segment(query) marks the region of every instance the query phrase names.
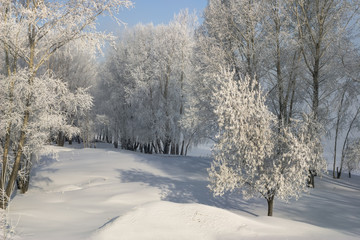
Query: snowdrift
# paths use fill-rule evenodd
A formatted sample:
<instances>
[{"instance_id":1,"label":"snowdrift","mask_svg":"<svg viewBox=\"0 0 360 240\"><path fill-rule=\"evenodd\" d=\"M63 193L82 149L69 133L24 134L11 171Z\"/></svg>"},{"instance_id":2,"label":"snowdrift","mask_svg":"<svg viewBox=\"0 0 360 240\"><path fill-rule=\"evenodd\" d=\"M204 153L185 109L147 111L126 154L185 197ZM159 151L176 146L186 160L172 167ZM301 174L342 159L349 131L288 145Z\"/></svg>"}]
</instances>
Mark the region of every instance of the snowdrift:
<instances>
[{"instance_id":1,"label":"snowdrift","mask_svg":"<svg viewBox=\"0 0 360 240\"><path fill-rule=\"evenodd\" d=\"M298 201L287 204L275 201L274 217L266 217L266 203L265 199L244 200L239 193L228 194L223 197L214 198L207 188L207 169L210 165L211 159L198 157L181 157L143 154L111 149L109 145L98 145L97 149L56 148L59 157L56 161L50 156L44 156L38 165L34 167L29 192L24 195L19 194L12 200L10 208L10 218L16 229L16 239L37 240L80 239L218 239L357 239L360 234L360 178L356 176L351 179L334 180L327 176L322 179L316 178L317 187Z\"/></svg>"}]
</instances>

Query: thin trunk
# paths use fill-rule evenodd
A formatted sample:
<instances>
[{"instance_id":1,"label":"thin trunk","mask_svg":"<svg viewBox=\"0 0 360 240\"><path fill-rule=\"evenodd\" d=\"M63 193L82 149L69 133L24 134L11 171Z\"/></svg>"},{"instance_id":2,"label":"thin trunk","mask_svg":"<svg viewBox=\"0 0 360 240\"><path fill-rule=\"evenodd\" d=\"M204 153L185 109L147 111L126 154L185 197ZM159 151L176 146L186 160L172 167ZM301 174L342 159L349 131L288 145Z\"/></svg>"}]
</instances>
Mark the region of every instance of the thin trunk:
<instances>
[{"instance_id":1,"label":"thin trunk","mask_svg":"<svg viewBox=\"0 0 360 240\"><path fill-rule=\"evenodd\" d=\"M185 141L183 140L181 145L181 149L180 154L182 157L184 154L184 149Z\"/></svg>"},{"instance_id":2,"label":"thin trunk","mask_svg":"<svg viewBox=\"0 0 360 240\"><path fill-rule=\"evenodd\" d=\"M357 117L360 112L360 106L357 110L357 111L350 124L346 135L345 138L342 149L342 152L340 165L340 169L337 174L337 178L340 178L341 176L343 165L345 157L345 150L348 143L348 141L349 135L354 123L357 118Z\"/></svg>"},{"instance_id":3,"label":"thin trunk","mask_svg":"<svg viewBox=\"0 0 360 240\"><path fill-rule=\"evenodd\" d=\"M176 146L176 153L174 154L179 155L179 144L177 142L175 148Z\"/></svg>"},{"instance_id":4,"label":"thin trunk","mask_svg":"<svg viewBox=\"0 0 360 240\"><path fill-rule=\"evenodd\" d=\"M334 149L333 167L333 178L336 178L335 171L336 164L337 150L337 145L338 135L340 123L341 114L342 110L342 107L345 95L345 89L344 92L343 92L339 107L337 117L336 127L335 132Z\"/></svg>"},{"instance_id":5,"label":"thin trunk","mask_svg":"<svg viewBox=\"0 0 360 240\"><path fill-rule=\"evenodd\" d=\"M15 159L10 177L7 184L5 192L4 201L1 203L0 208L6 208L9 200L13 191L16 180L18 175L18 171L20 167L21 158L23 151L23 147L25 142L26 134L26 130L28 125L29 117L30 115L28 110L26 110L22 125L22 128L19 141Z\"/></svg>"},{"instance_id":6,"label":"thin trunk","mask_svg":"<svg viewBox=\"0 0 360 240\"><path fill-rule=\"evenodd\" d=\"M273 196L267 199L268 209L268 216L273 216L273 208L274 202L274 198Z\"/></svg>"},{"instance_id":7,"label":"thin trunk","mask_svg":"<svg viewBox=\"0 0 360 240\"><path fill-rule=\"evenodd\" d=\"M279 15L277 9L276 11L275 9L276 13L274 20L276 31L276 63L277 81L278 91L279 111L279 117L278 115L280 127L281 126L283 126L285 121L286 112L287 106L286 108L287 103L285 102L284 95L284 84L282 76L281 67L281 61L280 40L280 32L281 28Z\"/></svg>"},{"instance_id":8,"label":"thin trunk","mask_svg":"<svg viewBox=\"0 0 360 240\"><path fill-rule=\"evenodd\" d=\"M6 186L5 195L7 196L3 196L4 201L0 204L0 208L6 208L9 201L15 185L18 174L18 171L20 167L21 159L23 153L23 149L25 142L26 137L26 133L29 121L30 113L31 97L32 97L30 93L26 98L26 109L25 109L20 133L20 137L18 141L17 149L16 151L15 158L10 176ZM34 69L35 49L35 41L34 41L36 33L35 26L29 24L28 32L30 51L30 55L28 64L30 75L31 73L28 83L31 87L33 85L33 81L36 73Z\"/></svg>"},{"instance_id":9,"label":"thin trunk","mask_svg":"<svg viewBox=\"0 0 360 240\"><path fill-rule=\"evenodd\" d=\"M189 139L189 141L186 145L185 152L185 156L187 156L189 146L190 146L191 141Z\"/></svg>"},{"instance_id":10,"label":"thin trunk","mask_svg":"<svg viewBox=\"0 0 360 240\"><path fill-rule=\"evenodd\" d=\"M173 143L171 145L171 155L175 155L176 153L176 145L177 144Z\"/></svg>"},{"instance_id":11,"label":"thin trunk","mask_svg":"<svg viewBox=\"0 0 360 240\"><path fill-rule=\"evenodd\" d=\"M315 182L314 184L315 174L313 170L309 170L308 183L308 187L313 188L315 188Z\"/></svg>"},{"instance_id":12,"label":"thin trunk","mask_svg":"<svg viewBox=\"0 0 360 240\"><path fill-rule=\"evenodd\" d=\"M293 68L290 74L288 88L286 96L285 102L289 102L288 98L289 99L290 98L289 109L288 111L287 122L288 126L291 122L291 120L293 113L293 108L295 99L296 81L296 68L297 64L300 60L301 59L301 55L299 54L297 54L297 50L294 54L292 64Z\"/></svg>"},{"instance_id":13,"label":"thin trunk","mask_svg":"<svg viewBox=\"0 0 360 240\"><path fill-rule=\"evenodd\" d=\"M169 137L166 137L165 141L164 142L164 148L163 153L165 154L169 154L170 149L171 141Z\"/></svg>"}]
</instances>

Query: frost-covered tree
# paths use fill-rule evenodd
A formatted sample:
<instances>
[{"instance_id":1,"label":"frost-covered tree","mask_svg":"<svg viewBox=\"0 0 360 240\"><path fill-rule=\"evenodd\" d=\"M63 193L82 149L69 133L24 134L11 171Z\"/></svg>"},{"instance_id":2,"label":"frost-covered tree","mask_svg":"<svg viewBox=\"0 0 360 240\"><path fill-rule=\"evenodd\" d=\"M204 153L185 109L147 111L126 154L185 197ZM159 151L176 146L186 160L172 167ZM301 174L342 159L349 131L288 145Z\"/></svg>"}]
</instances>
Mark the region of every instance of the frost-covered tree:
<instances>
[{"instance_id":1,"label":"frost-covered tree","mask_svg":"<svg viewBox=\"0 0 360 240\"><path fill-rule=\"evenodd\" d=\"M226 56L227 65L232 67L236 72L238 78L248 75L252 78L262 78L264 72L263 61L266 57L263 53L263 48L265 43L263 39L267 33L262 28L262 24L266 18L264 1L254 0L210 0L207 7L204 12L204 21L203 25L206 29L208 36L212 38L216 43L220 47L224 50Z\"/></svg>"},{"instance_id":2,"label":"frost-covered tree","mask_svg":"<svg viewBox=\"0 0 360 240\"><path fill-rule=\"evenodd\" d=\"M338 79L335 84L336 90L331 96L331 110L330 115L334 119L332 124L330 124L330 128L332 129L334 146L333 144L333 177L340 179L344 163L344 157L349 141L357 136L358 132L356 127L359 125L359 95L359 68L354 66L359 66L359 50L354 43L356 42L356 36L351 36L351 41L349 35L344 35L345 40L342 40L338 47L338 65L342 67L338 70L341 72L341 78Z\"/></svg>"},{"instance_id":3,"label":"frost-covered tree","mask_svg":"<svg viewBox=\"0 0 360 240\"><path fill-rule=\"evenodd\" d=\"M96 62L94 49L88 48L84 48L83 43L79 41L74 41L71 45L67 45L60 49L54 54L53 54L44 68L50 70L54 76L60 79L67 84L69 91L69 101L71 101L71 95L75 93L79 89L86 89L87 91L91 91L91 87L95 84L95 80L97 76L97 70L98 68ZM90 112L78 111L68 115L68 123L77 127L86 126L85 122L87 122L86 118L89 118ZM60 132L53 132L57 135L56 139L58 146L63 146L64 144L66 132L60 128ZM72 142L72 136L69 136L68 138L70 145ZM83 130L82 132L87 132Z\"/></svg>"},{"instance_id":4,"label":"frost-covered tree","mask_svg":"<svg viewBox=\"0 0 360 240\"><path fill-rule=\"evenodd\" d=\"M329 118L329 110L328 106L329 96L338 89L342 89L335 83L342 80L344 74L339 57L340 46L347 45L348 38L346 37L356 20L355 16L359 8L357 1L350 1L334 0L330 1L322 0L316 0L312 1L304 0L291 0L293 16L297 24L296 28L302 55L302 60L304 63L304 77L308 84L308 92L309 106L315 121L320 121L325 125ZM314 169L309 169L311 177L315 173Z\"/></svg>"},{"instance_id":5,"label":"frost-covered tree","mask_svg":"<svg viewBox=\"0 0 360 240\"><path fill-rule=\"evenodd\" d=\"M350 179L351 177L351 172L360 168L360 141L358 140L356 140L349 144L348 145L345 151L344 158L345 167L348 171L348 175Z\"/></svg>"},{"instance_id":6,"label":"frost-covered tree","mask_svg":"<svg viewBox=\"0 0 360 240\"><path fill-rule=\"evenodd\" d=\"M1 89L1 113L0 117L1 125L0 135L1 141L1 163L2 163L0 184L1 194L1 207L5 208L13 191L15 183L20 169L27 169L31 162L31 156L41 148L49 137L50 128L66 129L69 135L78 131L66 122L70 114L91 108L91 96L83 89L79 89L71 95L66 84L52 76L51 72L42 70L50 58L57 50L75 40L82 41L90 46L99 47L102 39L109 36L95 32L95 21L98 16L105 13L113 13L124 7L130 6L132 2L125 0L111 0L107 1L97 0L80 1L76 0L60 1L45 1L41 0L27 1L18 1L6 0L0 2L0 41L4 54L4 74L0 79Z\"/></svg>"},{"instance_id":7,"label":"frost-covered tree","mask_svg":"<svg viewBox=\"0 0 360 240\"><path fill-rule=\"evenodd\" d=\"M113 51L108 54L104 69L102 87L108 98L105 108L100 108L99 113L109 116L111 132L114 132L115 142L119 139L123 148L148 152L179 154L184 153L184 148L186 135L182 129L179 122L186 106L185 87L190 78L194 25L195 17L185 11L175 16L173 21L166 25L155 26L151 24L145 25L140 24L124 32L122 38ZM100 93L99 98L104 94Z\"/></svg>"},{"instance_id":8,"label":"frost-covered tree","mask_svg":"<svg viewBox=\"0 0 360 240\"><path fill-rule=\"evenodd\" d=\"M214 160L209 170L209 175L211 183L209 187L215 195L222 195L226 191L231 191L241 188L245 198L262 196L268 201L268 215L272 217L274 199L277 198L285 201L292 197L298 198L302 191L306 190L306 183L309 165L313 163L315 144L309 140L309 124L299 122L296 127L288 128L284 127L279 130L277 117L270 112L265 104L266 98L255 79L251 82L249 76L239 81L234 80L235 71L223 71L217 78L222 84L221 88L216 92L214 98L215 112L218 117L219 130L218 141L214 147Z\"/></svg>"}]
</instances>

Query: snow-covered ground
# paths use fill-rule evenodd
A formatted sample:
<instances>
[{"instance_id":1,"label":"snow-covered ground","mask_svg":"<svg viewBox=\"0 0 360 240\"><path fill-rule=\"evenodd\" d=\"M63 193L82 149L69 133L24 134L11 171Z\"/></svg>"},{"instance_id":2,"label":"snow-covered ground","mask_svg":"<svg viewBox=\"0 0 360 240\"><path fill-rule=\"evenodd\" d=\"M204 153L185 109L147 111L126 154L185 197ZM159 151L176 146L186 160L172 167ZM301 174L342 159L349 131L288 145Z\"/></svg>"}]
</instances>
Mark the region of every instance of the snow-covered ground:
<instances>
[{"instance_id":1,"label":"snow-covered ground","mask_svg":"<svg viewBox=\"0 0 360 240\"><path fill-rule=\"evenodd\" d=\"M290 204L275 202L274 217L266 217L266 202L263 198L247 201L242 199L240 194L228 194L223 197L214 198L207 188L207 169L210 165L210 159L202 157L187 157L147 155L114 149L104 145L94 149L55 148L59 153L58 161L45 156L34 169L30 189L24 196L19 194L11 201L10 217L16 228L16 239L52 240L59 239L125 239L232 239L360 239L360 176L354 176L351 180L345 176L340 180L334 180L328 176L316 179L316 187L297 201Z\"/></svg>"}]
</instances>

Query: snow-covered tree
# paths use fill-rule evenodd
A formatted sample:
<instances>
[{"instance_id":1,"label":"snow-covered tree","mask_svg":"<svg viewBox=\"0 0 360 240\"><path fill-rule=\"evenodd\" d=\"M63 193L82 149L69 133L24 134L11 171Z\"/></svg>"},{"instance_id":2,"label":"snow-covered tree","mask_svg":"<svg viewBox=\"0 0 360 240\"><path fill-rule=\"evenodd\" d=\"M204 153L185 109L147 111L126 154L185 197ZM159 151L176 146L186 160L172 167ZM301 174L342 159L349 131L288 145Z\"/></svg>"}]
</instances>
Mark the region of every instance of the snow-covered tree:
<instances>
[{"instance_id":1,"label":"snow-covered tree","mask_svg":"<svg viewBox=\"0 0 360 240\"><path fill-rule=\"evenodd\" d=\"M167 25L161 25L155 26L151 24L145 25L140 24L124 32L122 38L113 51L109 53L104 68L102 88L107 93L109 105L99 108L99 114L104 114L109 117L111 130L114 134L116 142L119 138L122 147L132 150L140 149L142 151L163 153L180 154L185 144L184 138L186 137L179 122L186 106L185 86L190 79L194 24L196 21L194 16L185 11L173 17L175 18Z\"/></svg>"},{"instance_id":2,"label":"snow-covered tree","mask_svg":"<svg viewBox=\"0 0 360 240\"><path fill-rule=\"evenodd\" d=\"M86 89L87 91L91 91L91 87L95 84L95 80L97 76L97 70L98 68L95 61L95 54L94 50L90 48L84 48L82 45L83 43L79 41L75 41L70 45L65 46L57 51L49 60L44 69L51 70L53 75L67 84L69 91L69 101L71 101L71 94L73 94L79 89ZM68 115L68 120L69 124L79 127L82 126L87 126L82 121L86 122L90 112L81 112L79 111ZM60 128L60 132L54 132L58 146L63 146L65 139L65 132ZM72 135L68 138L70 145L72 142Z\"/></svg>"},{"instance_id":3,"label":"snow-covered tree","mask_svg":"<svg viewBox=\"0 0 360 240\"><path fill-rule=\"evenodd\" d=\"M341 81L344 76L343 67L338 53L341 49L340 45L346 45L347 37L351 28L357 22L355 17L359 8L357 1L331 0L333 1L319 0L310 1L306 0L295 0L290 2L290 8L296 24L296 28L299 44L301 48L302 60L304 64L304 78L307 83L309 108L315 121L319 121L323 124L327 123L329 119L329 111L328 104L329 98L334 91L341 88L335 82ZM316 172L312 167L310 170L311 180ZM310 185L314 186L313 181Z\"/></svg>"},{"instance_id":4,"label":"snow-covered tree","mask_svg":"<svg viewBox=\"0 0 360 240\"><path fill-rule=\"evenodd\" d=\"M351 172L360 168L360 142L359 140L355 140L357 141L353 141L350 145L349 143L348 146L345 151L345 158L344 156L345 167L348 171L348 175L350 179L351 177Z\"/></svg>"},{"instance_id":5,"label":"snow-covered tree","mask_svg":"<svg viewBox=\"0 0 360 240\"><path fill-rule=\"evenodd\" d=\"M219 47L223 49L226 55L227 65L232 67L236 72L238 78L248 75L252 78L262 78L264 72L263 61L267 57L263 53L263 48L265 43L263 39L267 33L262 28L262 24L266 18L264 1L254 0L210 0L207 7L204 12L204 21L203 25L206 29L207 35L213 39Z\"/></svg>"},{"instance_id":6,"label":"snow-covered tree","mask_svg":"<svg viewBox=\"0 0 360 240\"><path fill-rule=\"evenodd\" d=\"M211 167L208 171L211 183L209 187L216 195L222 195L226 191L232 191L239 188L243 189L243 196L247 198L261 196L268 201L268 215L272 217L274 197L285 201L292 197L298 198L302 191L306 190L306 183L309 165L313 163L315 144L309 140L309 124L300 122L291 128L278 128L278 121L274 114L270 112L265 104L266 99L256 80L248 77L239 81L234 80L234 71L223 70L218 76L218 80L223 84L214 97L215 112L218 117L219 130L218 141L214 147L214 160Z\"/></svg>"},{"instance_id":7,"label":"snow-covered tree","mask_svg":"<svg viewBox=\"0 0 360 240\"><path fill-rule=\"evenodd\" d=\"M18 1L6 0L0 2L0 41L4 54L4 76L1 76L1 114L0 118L1 124L0 136L2 144L1 159L2 167L0 183L1 195L1 207L5 208L13 191L19 170L31 163L31 157L46 141L51 128L65 129L69 135L77 131L67 121L68 115L91 108L91 98L87 92L82 89L70 94L67 85L52 76L51 72L42 70L50 58L57 50L75 40L83 41L83 46L95 48L100 46L102 39L110 37L95 31L95 20L99 15L107 13L111 15L123 7L131 6L131 2L126 0L92 0L80 1L76 0L60 1L45 1L41 0L27 1Z\"/></svg>"},{"instance_id":8,"label":"snow-covered tree","mask_svg":"<svg viewBox=\"0 0 360 240\"><path fill-rule=\"evenodd\" d=\"M349 35L344 35L344 38L338 46L338 65L342 67L338 70L341 72L341 78L338 79L335 84L336 90L331 96L331 110L330 114L333 118L333 124L330 124L330 128L333 129L333 138L334 142L333 155L333 178L340 178L342 173L344 162L345 151L350 140L356 138L358 132L356 128L359 124L359 100L360 95L359 88L359 81L358 81L360 72L358 67L360 54L359 49L355 46L356 36L351 36L352 42Z\"/></svg>"}]
</instances>

